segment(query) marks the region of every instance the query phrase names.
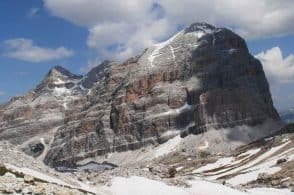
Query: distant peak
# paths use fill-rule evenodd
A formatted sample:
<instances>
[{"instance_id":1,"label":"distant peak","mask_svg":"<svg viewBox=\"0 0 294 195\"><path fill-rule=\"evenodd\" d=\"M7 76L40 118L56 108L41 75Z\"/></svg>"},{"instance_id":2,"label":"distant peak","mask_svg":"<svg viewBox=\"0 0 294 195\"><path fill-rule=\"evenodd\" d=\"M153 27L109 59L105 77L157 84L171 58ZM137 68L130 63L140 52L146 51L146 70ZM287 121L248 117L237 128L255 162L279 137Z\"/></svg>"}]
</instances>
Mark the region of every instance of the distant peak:
<instances>
[{"instance_id":1,"label":"distant peak","mask_svg":"<svg viewBox=\"0 0 294 195\"><path fill-rule=\"evenodd\" d=\"M90 70L85 76L82 82L82 86L85 88L89 89L92 88L95 83L104 77L104 72L107 71L107 67L114 63L113 61L106 60L104 61Z\"/></svg>"},{"instance_id":2,"label":"distant peak","mask_svg":"<svg viewBox=\"0 0 294 195\"><path fill-rule=\"evenodd\" d=\"M212 31L216 29L217 28L207 23L203 22L197 22L192 24L187 28L185 29L185 33L188 33L198 31Z\"/></svg>"},{"instance_id":3,"label":"distant peak","mask_svg":"<svg viewBox=\"0 0 294 195\"><path fill-rule=\"evenodd\" d=\"M68 70L63 67L59 65L57 65L53 67L52 70L56 70L61 72L64 71L70 72Z\"/></svg>"},{"instance_id":4,"label":"distant peak","mask_svg":"<svg viewBox=\"0 0 294 195\"><path fill-rule=\"evenodd\" d=\"M53 76L54 77L58 75L62 75L63 76L74 79L78 79L82 77L80 75L76 75L72 73L63 67L58 65L55 66L48 72L47 77Z\"/></svg>"}]
</instances>

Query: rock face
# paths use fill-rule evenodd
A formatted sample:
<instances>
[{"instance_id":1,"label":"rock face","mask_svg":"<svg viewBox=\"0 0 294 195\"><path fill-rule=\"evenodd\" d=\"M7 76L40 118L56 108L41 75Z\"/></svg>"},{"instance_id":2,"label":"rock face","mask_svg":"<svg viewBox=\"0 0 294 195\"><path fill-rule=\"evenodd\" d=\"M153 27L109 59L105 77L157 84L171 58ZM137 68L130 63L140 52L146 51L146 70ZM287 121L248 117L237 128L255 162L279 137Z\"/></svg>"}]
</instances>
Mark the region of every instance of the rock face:
<instances>
[{"instance_id":1,"label":"rock face","mask_svg":"<svg viewBox=\"0 0 294 195\"><path fill-rule=\"evenodd\" d=\"M63 89L70 89L67 95L57 96L62 98L54 112L54 117L61 113L60 122L55 125L50 125L50 128L55 127L54 137L48 148L45 159L46 163L53 166L70 164L83 159L116 151L133 150L144 146L148 144L161 143L180 132L183 137L191 133L196 134L202 133L212 128L216 129L241 125L255 126L268 120L279 121L279 116L273 106L268 84L260 62L250 54L244 40L230 30L223 28L217 28L204 23L195 23L166 41L155 45L144 51L144 53L121 64L107 61L92 70L82 78L59 70L66 78L70 78L70 82L62 83ZM10 110L15 101L13 100L0 111L1 126L0 137L8 134L10 139L13 128L6 128L16 118L23 117L36 118L30 105L34 97L24 103L20 113L15 111L8 121L6 112ZM26 125L22 119L17 125L27 129L28 137L31 137L31 132L41 133L41 129ZM70 106L64 101L69 98L73 99ZM45 92L51 95L57 92L54 84L55 92ZM42 83L37 91L44 88ZM49 107L42 110L47 112Z\"/></svg>"}]
</instances>

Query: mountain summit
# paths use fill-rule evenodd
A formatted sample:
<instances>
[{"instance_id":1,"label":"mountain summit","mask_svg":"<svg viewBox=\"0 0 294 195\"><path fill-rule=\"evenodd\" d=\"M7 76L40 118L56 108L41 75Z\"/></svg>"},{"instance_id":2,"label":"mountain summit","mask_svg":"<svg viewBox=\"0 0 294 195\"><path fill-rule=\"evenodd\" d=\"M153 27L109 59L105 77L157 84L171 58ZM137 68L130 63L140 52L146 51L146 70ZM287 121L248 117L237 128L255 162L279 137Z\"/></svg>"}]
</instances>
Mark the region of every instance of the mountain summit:
<instances>
[{"instance_id":1,"label":"mountain summit","mask_svg":"<svg viewBox=\"0 0 294 195\"><path fill-rule=\"evenodd\" d=\"M166 41L156 44L145 50L142 55L132 58L121 64L106 61L81 78L58 67L51 70L49 74L65 83L65 77L70 79L71 86L51 86L48 94L60 99L57 104L63 120L59 123L48 123L47 125L54 128L46 135L34 129L36 138L33 143L26 139L22 139L23 147L29 150L27 144L32 146L42 137L45 155L44 161L51 166L70 165L82 160L115 152L137 149L158 143L162 143L176 136L192 138L191 134L210 135L210 139L213 144L209 149L213 152L218 152L222 150L232 150L235 145L246 143L264 136L271 134L275 124L279 125L280 119L273 105L269 88L261 63L250 54L244 40L233 32L225 28L217 28L205 23L195 23L175 35ZM2 122L0 134L2 138L17 140L14 135L28 128L25 120L20 120L26 112L15 113L13 108L17 102L12 101L0 111L0 119L7 122ZM57 88L65 89L71 93L61 93L56 97ZM33 110L34 113L43 112L44 105ZM16 123L18 127L17 131L10 130ZM32 103L30 101L21 103L24 107ZM24 135L28 137L33 136L29 130ZM271 128L262 128L269 123Z\"/></svg>"}]
</instances>

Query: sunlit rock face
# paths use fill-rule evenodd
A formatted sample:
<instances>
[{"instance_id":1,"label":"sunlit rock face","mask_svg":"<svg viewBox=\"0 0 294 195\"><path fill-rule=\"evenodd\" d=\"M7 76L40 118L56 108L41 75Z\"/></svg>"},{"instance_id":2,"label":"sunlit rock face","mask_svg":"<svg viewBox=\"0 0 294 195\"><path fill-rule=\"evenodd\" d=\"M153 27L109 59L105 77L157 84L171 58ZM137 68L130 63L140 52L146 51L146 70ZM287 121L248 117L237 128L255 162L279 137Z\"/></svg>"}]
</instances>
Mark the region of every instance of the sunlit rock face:
<instances>
[{"instance_id":1,"label":"sunlit rock face","mask_svg":"<svg viewBox=\"0 0 294 195\"><path fill-rule=\"evenodd\" d=\"M80 160L117 151L134 150L150 144L161 143L178 134L184 137L190 134L199 134L207 131L211 128L217 129L242 125L254 126L269 120L279 121L279 116L273 106L268 84L263 71L261 63L250 54L243 39L228 29L222 28L216 28L206 23L196 23L181 31L167 41L156 44L145 50L141 55L131 58L122 64L106 61L92 70L83 77L77 76L65 71L56 71L63 74L52 79L45 79L36 90L48 98L52 96L54 108L52 112L54 116L61 115L57 125L49 124L49 128L42 129L29 126L22 119L16 124L22 127L17 131L7 128L7 112L14 101L1 108L0 115L1 124L0 135L9 135L9 140L12 136L11 131L17 134L27 128L26 134L44 132L52 132L45 144L45 162L50 165L55 166L72 164ZM40 106L40 111L32 110L30 105L34 100L34 93L32 98L23 103L23 109L17 118L25 116L36 120L36 114L46 112L52 108L47 108L50 104L46 102ZM67 78L65 83L63 76ZM41 121L39 125L45 123Z\"/></svg>"},{"instance_id":2,"label":"sunlit rock face","mask_svg":"<svg viewBox=\"0 0 294 195\"><path fill-rule=\"evenodd\" d=\"M214 27L203 23L195 23L166 41L155 45L144 51L142 55L132 58L121 64L110 62L104 62L96 71L96 82L91 89L87 102L81 110L71 113L64 126L57 131L50 149L46 157L46 163L53 165L72 163L83 159L116 151L133 150L151 143L160 143L181 132L182 138L190 133L198 134L206 131L210 128L217 128L232 127L245 124L253 126L262 123L268 119L279 120L279 116L273 106L268 84L261 65L259 61L249 54L245 41L239 36L227 29Z\"/></svg>"}]
</instances>

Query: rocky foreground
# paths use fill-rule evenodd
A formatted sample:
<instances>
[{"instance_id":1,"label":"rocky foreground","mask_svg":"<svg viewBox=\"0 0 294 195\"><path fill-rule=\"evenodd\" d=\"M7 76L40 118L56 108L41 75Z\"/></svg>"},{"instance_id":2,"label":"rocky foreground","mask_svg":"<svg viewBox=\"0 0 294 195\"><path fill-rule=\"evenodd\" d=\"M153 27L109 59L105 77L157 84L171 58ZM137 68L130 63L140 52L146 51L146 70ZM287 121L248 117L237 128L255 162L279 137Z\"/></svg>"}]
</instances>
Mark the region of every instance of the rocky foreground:
<instances>
[{"instance_id":1,"label":"rocky foreground","mask_svg":"<svg viewBox=\"0 0 294 195\"><path fill-rule=\"evenodd\" d=\"M107 195L116 194L158 194L159 192L173 194L202 194L207 195L222 194L253 194L270 194L281 195L294 194L294 133L294 124L285 127L277 134L238 148L232 154L227 154L211 155L208 150L210 143L208 141L199 149L199 153L192 154L182 148L183 144L188 144L187 139L191 139L199 136L191 135L180 142L170 140L172 144L168 142L164 144L136 152L125 152L123 155L127 158L142 159L134 163L124 161L117 167L111 170L103 171L84 170L75 172L62 173L50 168L33 158L26 155L8 143L1 143L1 155L0 160L1 164L0 173L0 192L4 194L103 194ZM155 153L153 158L147 153ZM149 159L145 160L148 155Z\"/></svg>"}]
</instances>

